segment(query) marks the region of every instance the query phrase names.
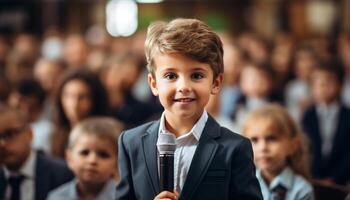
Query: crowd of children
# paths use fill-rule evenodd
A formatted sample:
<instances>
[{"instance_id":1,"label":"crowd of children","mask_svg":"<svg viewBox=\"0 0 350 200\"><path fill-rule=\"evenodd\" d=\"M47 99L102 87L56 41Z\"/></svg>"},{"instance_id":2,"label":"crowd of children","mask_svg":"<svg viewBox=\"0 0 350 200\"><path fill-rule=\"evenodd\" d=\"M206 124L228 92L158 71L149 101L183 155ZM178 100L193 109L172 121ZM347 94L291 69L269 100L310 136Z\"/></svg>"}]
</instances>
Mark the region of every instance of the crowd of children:
<instances>
[{"instance_id":1,"label":"crowd of children","mask_svg":"<svg viewBox=\"0 0 350 200\"><path fill-rule=\"evenodd\" d=\"M25 33L14 36L0 35L0 45L4 50L0 56L0 199L83 199L207 199L315 199L313 185L316 181L325 185L341 187L345 194L350 182L350 152L348 148L350 136L350 34L341 33L335 42L329 38L319 36L313 39L296 39L286 33L278 33L274 39L269 41L253 33L244 32L237 36L231 36L226 33L216 33L199 20L178 19L167 23L156 23L151 25L147 33L141 32L129 38L114 38L104 35L92 44L80 34L66 34L50 31L41 39L31 34ZM171 133L176 137L175 166L175 191L159 191L156 142L159 136ZM141 50L146 39L145 54Z\"/></svg>"}]
</instances>

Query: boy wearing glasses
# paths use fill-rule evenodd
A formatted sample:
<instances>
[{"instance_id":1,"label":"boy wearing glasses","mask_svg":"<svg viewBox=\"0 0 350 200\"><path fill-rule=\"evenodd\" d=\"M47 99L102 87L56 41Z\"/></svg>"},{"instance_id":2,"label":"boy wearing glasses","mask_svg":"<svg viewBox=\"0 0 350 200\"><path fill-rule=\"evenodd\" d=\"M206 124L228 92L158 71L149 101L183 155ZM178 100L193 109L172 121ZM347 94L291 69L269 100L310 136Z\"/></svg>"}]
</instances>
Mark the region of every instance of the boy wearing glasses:
<instances>
[{"instance_id":1,"label":"boy wearing glasses","mask_svg":"<svg viewBox=\"0 0 350 200\"><path fill-rule=\"evenodd\" d=\"M62 184L72 179L73 175L62 161L55 160L31 150L31 143L33 135L32 131L23 112L19 110L4 105L0 105L0 199L9 200L28 200L33 199L42 200L46 199L48 192Z\"/></svg>"}]
</instances>

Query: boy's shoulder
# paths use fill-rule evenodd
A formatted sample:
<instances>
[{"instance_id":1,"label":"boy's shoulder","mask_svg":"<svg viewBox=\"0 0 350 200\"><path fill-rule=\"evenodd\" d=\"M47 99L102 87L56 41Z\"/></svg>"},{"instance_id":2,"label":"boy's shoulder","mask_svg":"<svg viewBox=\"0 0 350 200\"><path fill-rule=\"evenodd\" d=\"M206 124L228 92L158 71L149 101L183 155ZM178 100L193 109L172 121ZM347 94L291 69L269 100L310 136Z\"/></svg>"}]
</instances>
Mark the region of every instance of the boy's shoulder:
<instances>
[{"instance_id":1,"label":"boy's shoulder","mask_svg":"<svg viewBox=\"0 0 350 200\"><path fill-rule=\"evenodd\" d=\"M77 199L76 193L75 188L76 190L76 181L74 180L71 181L66 183L51 191L48 195L48 200L63 199Z\"/></svg>"},{"instance_id":2,"label":"boy's shoulder","mask_svg":"<svg viewBox=\"0 0 350 200\"><path fill-rule=\"evenodd\" d=\"M220 141L222 141L226 143L232 143L230 144L239 143L250 141L249 139L237 133L232 131L225 127L220 126L220 132L221 134Z\"/></svg>"},{"instance_id":3,"label":"boy's shoulder","mask_svg":"<svg viewBox=\"0 0 350 200\"><path fill-rule=\"evenodd\" d=\"M207 134L210 138L211 137L215 138L217 142L222 143L229 143L231 142L238 143L250 140L246 138L245 137L226 128L221 126L214 118L209 115L208 121L207 122L203 131L203 134ZM139 140L136 139L148 134L153 134L157 135L159 127L160 122L161 121L157 120L156 121L152 121L141 125L131 129L125 130L121 137L123 141L133 141L135 142Z\"/></svg>"},{"instance_id":4,"label":"boy's shoulder","mask_svg":"<svg viewBox=\"0 0 350 200\"><path fill-rule=\"evenodd\" d=\"M209 115L209 117L205 127L202 134L204 134L208 135L214 139L219 143L224 145L226 144L229 146L235 146L248 141L250 140L241 135L232 131L227 128L220 125L214 118Z\"/></svg>"},{"instance_id":5,"label":"boy's shoulder","mask_svg":"<svg viewBox=\"0 0 350 200\"><path fill-rule=\"evenodd\" d=\"M155 121L148 122L133 128L126 130L122 133L122 137L125 139L133 139L136 137L140 137L147 133L152 133L150 132L158 131L159 125L159 120L155 120Z\"/></svg>"}]
</instances>

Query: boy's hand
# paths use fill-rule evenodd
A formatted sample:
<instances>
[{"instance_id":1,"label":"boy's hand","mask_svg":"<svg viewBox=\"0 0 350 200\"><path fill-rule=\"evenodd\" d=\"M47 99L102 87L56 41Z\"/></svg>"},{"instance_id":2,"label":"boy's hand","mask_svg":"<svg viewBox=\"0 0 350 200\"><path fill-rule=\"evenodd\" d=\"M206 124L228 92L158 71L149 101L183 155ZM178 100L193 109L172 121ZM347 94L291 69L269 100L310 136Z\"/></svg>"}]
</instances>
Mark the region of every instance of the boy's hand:
<instances>
[{"instance_id":1,"label":"boy's hand","mask_svg":"<svg viewBox=\"0 0 350 200\"><path fill-rule=\"evenodd\" d=\"M164 191L158 194L154 199L155 200L178 200L179 195L177 191L176 193L175 189L174 192Z\"/></svg>"}]
</instances>

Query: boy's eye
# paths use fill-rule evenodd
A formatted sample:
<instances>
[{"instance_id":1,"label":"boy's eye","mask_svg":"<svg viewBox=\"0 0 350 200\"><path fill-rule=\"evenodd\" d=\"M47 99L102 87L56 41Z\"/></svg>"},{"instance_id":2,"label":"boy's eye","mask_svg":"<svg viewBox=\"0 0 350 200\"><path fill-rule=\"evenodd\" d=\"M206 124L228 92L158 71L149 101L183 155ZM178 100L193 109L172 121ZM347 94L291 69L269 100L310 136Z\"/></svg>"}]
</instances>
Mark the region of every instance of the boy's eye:
<instances>
[{"instance_id":1,"label":"boy's eye","mask_svg":"<svg viewBox=\"0 0 350 200\"><path fill-rule=\"evenodd\" d=\"M257 143L258 139L256 137L252 137L251 139L250 137L251 142L253 143Z\"/></svg>"},{"instance_id":2,"label":"boy's eye","mask_svg":"<svg viewBox=\"0 0 350 200\"><path fill-rule=\"evenodd\" d=\"M195 80L199 80L205 77L204 76L202 73L193 73L191 76L191 78Z\"/></svg>"},{"instance_id":3,"label":"boy's eye","mask_svg":"<svg viewBox=\"0 0 350 200\"><path fill-rule=\"evenodd\" d=\"M167 75L166 73L164 77L169 80L173 80L177 78L176 74L174 73L167 73Z\"/></svg>"},{"instance_id":4,"label":"boy's eye","mask_svg":"<svg viewBox=\"0 0 350 200\"><path fill-rule=\"evenodd\" d=\"M112 156L107 152L103 151L99 151L98 154L99 157L102 158L107 159L105 158L109 158Z\"/></svg>"},{"instance_id":5,"label":"boy's eye","mask_svg":"<svg viewBox=\"0 0 350 200\"><path fill-rule=\"evenodd\" d=\"M279 139L275 136L268 136L266 139L266 141L270 142L274 142L278 140Z\"/></svg>"},{"instance_id":6,"label":"boy's eye","mask_svg":"<svg viewBox=\"0 0 350 200\"><path fill-rule=\"evenodd\" d=\"M89 150L85 149L83 150L82 150L78 153L83 156L87 156L89 154Z\"/></svg>"}]
</instances>

